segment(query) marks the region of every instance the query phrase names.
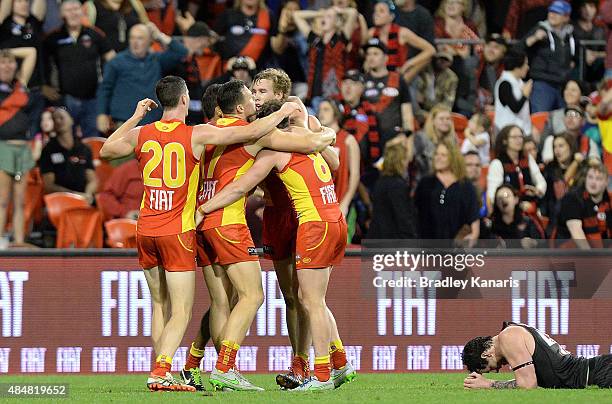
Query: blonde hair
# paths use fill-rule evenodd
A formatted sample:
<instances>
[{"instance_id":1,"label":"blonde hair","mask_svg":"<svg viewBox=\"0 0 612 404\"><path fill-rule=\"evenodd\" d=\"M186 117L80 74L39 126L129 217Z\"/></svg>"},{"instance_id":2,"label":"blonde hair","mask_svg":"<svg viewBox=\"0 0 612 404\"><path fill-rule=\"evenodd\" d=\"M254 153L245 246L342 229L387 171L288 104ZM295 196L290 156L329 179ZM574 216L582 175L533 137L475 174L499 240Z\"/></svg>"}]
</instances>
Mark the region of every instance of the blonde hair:
<instances>
[{"instance_id":1,"label":"blonde hair","mask_svg":"<svg viewBox=\"0 0 612 404\"><path fill-rule=\"evenodd\" d=\"M438 17L444 18L446 17L445 12L444 10L449 0L442 0L439 7L438 8L435 13L435 16ZM470 0L462 0L463 5L464 7L463 14L462 14L464 18L468 18L466 17L471 14L472 5L472 1Z\"/></svg>"},{"instance_id":2,"label":"blonde hair","mask_svg":"<svg viewBox=\"0 0 612 404\"><path fill-rule=\"evenodd\" d=\"M439 137L434 127L434 120L437 115L441 112L448 112L450 115L452 112L450 108L444 104L439 103L434 106L430 111L425 123L424 128L425 133L430 140L435 144L437 144L444 139ZM455 134L454 124L451 119L450 129L450 133L447 137L453 136L454 141L454 132Z\"/></svg>"},{"instance_id":3,"label":"blonde hair","mask_svg":"<svg viewBox=\"0 0 612 404\"><path fill-rule=\"evenodd\" d=\"M253 83L256 83L261 80L268 80L272 82L272 89L274 94L282 93L285 101L290 94L292 83L287 73L280 69L272 68L268 68L261 71L253 78Z\"/></svg>"},{"instance_id":4,"label":"blonde hair","mask_svg":"<svg viewBox=\"0 0 612 404\"><path fill-rule=\"evenodd\" d=\"M403 176L406 171L408 155L403 142L395 142L397 143L390 144L385 147L383 164L382 169L382 175L385 176L397 176L395 175Z\"/></svg>"},{"instance_id":5,"label":"blonde hair","mask_svg":"<svg viewBox=\"0 0 612 404\"><path fill-rule=\"evenodd\" d=\"M464 159L460 152L458 148L454 143L447 140L442 140L437 144L436 149L442 146L446 147L448 152L449 164L449 169L454 175L458 181L465 179L466 175L465 164Z\"/></svg>"}]
</instances>

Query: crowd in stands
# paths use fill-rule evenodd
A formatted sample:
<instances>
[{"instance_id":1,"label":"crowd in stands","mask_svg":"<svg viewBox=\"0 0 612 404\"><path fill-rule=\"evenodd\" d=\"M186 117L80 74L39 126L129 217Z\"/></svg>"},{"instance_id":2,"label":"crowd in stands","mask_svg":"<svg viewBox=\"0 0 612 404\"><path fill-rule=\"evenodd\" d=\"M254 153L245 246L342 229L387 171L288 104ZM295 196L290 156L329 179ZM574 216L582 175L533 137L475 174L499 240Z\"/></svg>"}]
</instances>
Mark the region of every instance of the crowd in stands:
<instances>
[{"instance_id":1,"label":"crowd in stands","mask_svg":"<svg viewBox=\"0 0 612 404\"><path fill-rule=\"evenodd\" d=\"M292 94L301 98L322 124L337 130L341 167L335 174L338 198L349 225L349 241L358 244L364 239L451 239L474 247L480 239L491 239L507 247L563 246L596 247L612 237L612 215L608 175L612 166L612 0L365 0L168 0L4 0L0 2L0 249L10 245L75 246L130 245L110 241L110 222L132 223L138 216L142 192L141 175L134 160L110 163L99 160L98 152L106 137L131 115L137 100L154 97L154 84L168 73L185 78L191 97L188 125L206 123L202 98L208 86L237 78L250 86L256 73L270 67L285 70L292 82ZM50 194L69 193L73 201L59 203L67 208L74 205L73 219L57 219ZM250 223L257 227L262 205L256 193L249 198ZM161 118L157 109L144 118L143 125ZM81 240L82 229L92 227L88 240Z\"/></svg>"}]
</instances>

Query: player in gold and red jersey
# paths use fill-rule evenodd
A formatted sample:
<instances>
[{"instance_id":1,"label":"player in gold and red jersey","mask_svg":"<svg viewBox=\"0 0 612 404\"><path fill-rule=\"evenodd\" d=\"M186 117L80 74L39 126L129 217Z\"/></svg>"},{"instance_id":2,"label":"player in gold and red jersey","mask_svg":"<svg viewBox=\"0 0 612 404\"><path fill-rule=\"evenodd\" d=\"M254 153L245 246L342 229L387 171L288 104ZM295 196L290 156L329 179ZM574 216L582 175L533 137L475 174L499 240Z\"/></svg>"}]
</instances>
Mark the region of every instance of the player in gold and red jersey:
<instances>
[{"instance_id":1,"label":"player in gold and red jersey","mask_svg":"<svg viewBox=\"0 0 612 404\"><path fill-rule=\"evenodd\" d=\"M220 348L217 362L208 380L215 389L250 390L262 390L242 377L235 367L235 359L240 346L263 299L260 268L256 250L246 223L245 210L246 198L243 197L221 210L207 217L198 228L202 233L205 242L203 260L205 278L211 298L211 334L216 346ZM203 161L202 179L198 200L202 203L210 199L218 192L241 177L251 167L258 152L264 148L302 152L310 152L326 148L335 138L333 130L324 130L318 135L304 129L301 133L285 134L279 131L274 131L256 141L241 145L206 149ZM224 115L214 123L219 127L240 127L248 124L247 119L255 115L255 105L252 94L242 81L232 80L221 87L217 99L218 105ZM238 298L235 306L230 312L231 294L228 290L230 283Z\"/></svg>"},{"instance_id":2,"label":"player in gold and red jersey","mask_svg":"<svg viewBox=\"0 0 612 404\"><path fill-rule=\"evenodd\" d=\"M274 169L286 188L294 205L299 222L296 243L296 264L301 303L307 312L315 351L315 374L296 389L301 390L317 390L334 389L336 377L339 383L354 379L355 372L347 361L334 319L325 302L325 297L331 269L342 261L346 244L346 225L335 194L331 171L320 152L306 155L295 153L281 153L268 150L264 150L259 153L253 166L239 179L231 183L209 201L199 208L196 214L196 222L206 219L207 215L232 204L244 197L247 192L263 180ZM281 105L278 101L269 101L263 105L258 116L262 116ZM336 349L332 354L337 372L331 377L329 346L330 342Z\"/></svg>"},{"instance_id":3,"label":"player in gold and red jersey","mask_svg":"<svg viewBox=\"0 0 612 404\"><path fill-rule=\"evenodd\" d=\"M343 116L337 104L331 99L325 99L319 104L318 117L321 124L336 130L336 142L335 147L338 152L340 163L338 170L334 171L333 175L335 188L341 210L345 218L347 218L353 198L358 188L360 179L360 147L354 136L347 131L340 127Z\"/></svg>"},{"instance_id":4,"label":"player in gold and red jersey","mask_svg":"<svg viewBox=\"0 0 612 404\"><path fill-rule=\"evenodd\" d=\"M282 110L266 122L258 121L242 128L222 129L207 125L189 127L184 124L190 100L184 79L168 75L156 83L156 95L164 110L161 120L145 126L136 126L146 113L157 106L153 100L145 99L138 103L134 115L109 137L100 151L101 158L110 159L124 157L134 152L143 175L144 193L137 228L137 245L140 264L144 271L153 301L152 340L157 355L155 366L147 382L149 389L154 390L195 391L193 387L181 383L174 379L170 372L172 358L183 336L191 316L195 285L194 218L199 172L199 158L206 144L227 145L239 142L255 140L269 132L284 118L299 109L298 104L286 103ZM169 307L170 313L164 313Z\"/></svg>"},{"instance_id":5,"label":"player in gold and red jersey","mask_svg":"<svg viewBox=\"0 0 612 404\"><path fill-rule=\"evenodd\" d=\"M300 385L300 380L309 375L308 351L311 344L307 317L299 304L297 294L295 266L295 243L298 224L292 202L282 182L275 174L269 174L260 186L264 191L265 206L263 214L263 223L262 236L264 256L272 261L286 306L286 319L289 337L294 355L289 372L277 375L277 384L284 387L291 383ZM292 126L307 127L312 130L320 130L321 126L316 117L307 115L306 109L297 97L290 97L291 81L287 74L279 69L269 68L259 72L254 78L251 88L258 112L266 101L275 100L283 102L289 100L299 103L303 107L301 112L291 117ZM332 170L338 169L339 163L338 153L330 146L321 153Z\"/></svg>"}]
</instances>

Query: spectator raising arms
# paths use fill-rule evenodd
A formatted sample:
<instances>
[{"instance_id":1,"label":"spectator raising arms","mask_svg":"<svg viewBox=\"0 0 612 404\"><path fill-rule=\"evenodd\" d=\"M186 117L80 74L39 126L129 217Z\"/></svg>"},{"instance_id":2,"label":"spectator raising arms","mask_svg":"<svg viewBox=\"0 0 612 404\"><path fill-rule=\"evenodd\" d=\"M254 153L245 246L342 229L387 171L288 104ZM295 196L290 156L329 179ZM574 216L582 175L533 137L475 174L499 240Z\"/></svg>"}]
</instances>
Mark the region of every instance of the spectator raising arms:
<instances>
[{"instance_id":1,"label":"spectator raising arms","mask_svg":"<svg viewBox=\"0 0 612 404\"><path fill-rule=\"evenodd\" d=\"M121 52L105 66L104 77L97 94L98 108L97 127L100 132L107 133L111 127L111 118L116 126L130 118L130 113L139 100L146 98L155 99L153 92L156 83L162 76L166 72L177 66L188 53L187 49L178 41L160 32L158 28L151 22L146 25L138 24L130 29L129 49ZM152 40L160 41L168 49L162 52L150 52ZM143 123L153 122L161 117L161 111L154 110L145 117Z\"/></svg>"},{"instance_id":2,"label":"spectator raising arms","mask_svg":"<svg viewBox=\"0 0 612 404\"><path fill-rule=\"evenodd\" d=\"M52 94L48 94L44 85L43 52L43 35L42 26L46 13L46 0L2 0L0 4L0 48L19 48L32 47L36 49L35 66L28 81L21 81L22 85L27 85L29 90L31 125L30 130L34 133L39 131L39 120L45 105L45 97Z\"/></svg>"},{"instance_id":3,"label":"spectator raising arms","mask_svg":"<svg viewBox=\"0 0 612 404\"><path fill-rule=\"evenodd\" d=\"M435 149L434 160L434 175L422 178L415 191L415 201L418 212L418 233L420 238L427 239L446 239L465 240L469 246L473 246L479 238L480 231L479 220L479 207L476 192L473 186L466 178L463 158L454 144L449 142L440 142Z\"/></svg>"},{"instance_id":4,"label":"spectator raising arms","mask_svg":"<svg viewBox=\"0 0 612 404\"><path fill-rule=\"evenodd\" d=\"M368 233L367 238L372 239L408 239L415 238L414 206L410 193L410 188L405 176L409 160L404 141L394 141L385 149L381 177L377 182L372 196L373 210L372 219Z\"/></svg>"},{"instance_id":5,"label":"spectator raising arms","mask_svg":"<svg viewBox=\"0 0 612 404\"><path fill-rule=\"evenodd\" d=\"M3 237L7 219L7 211L12 193L13 203L13 218L14 240L15 244L23 244L25 240L25 218L24 214L25 196L27 185L26 175L34 166L34 162L28 141L30 121L29 115L31 104L27 90L18 77L22 77L27 82L35 63L36 53L34 48L0 49L0 237ZM22 64L21 71L18 76L15 53L29 54ZM29 71L24 74L23 70Z\"/></svg>"},{"instance_id":6,"label":"spectator raising arms","mask_svg":"<svg viewBox=\"0 0 612 404\"><path fill-rule=\"evenodd\" d=\"M529 70L528 60L525 54L518 50L509 50L504 58L504 71L495 85L495 131L498 132L507 125L516 125L520 127L524 133L530 134L532 127L531 123L529 99L533 88L533 83L530 79L528 82L523 81L526 77Z\"/></svg>"},{"instance_id":7,"label":"spectator raising arms","mask_svg":"<svg viewBox=\"0 0 612 404\"><path fill-rule=\"evenodd\" d=\"M53 66L58 71L60 92L63 96L64 102L76 125L80 126L83 137L99 136L96 126L97 109L96 94L99 78L98 70L102 60L108 61L115 57L115 52L111 47L103 32L94 28L85 27L81 24L84 18L81 3L77 0L64 0L61 6L61 13L64 23L60 28L49 35L45 41L46 56L49 58L48 62L54 61L54 66L50 63L45 63L47 82L49 84Z\"/></svg>"},{"instance_id":8,"label":"spectator raising arms","mask_svg":"<svg viewBox=\"0 0 612 404\"><path fill-rule=\"evenodd\" d=\"M365 44L369 38L368 35L368 28L366 20L362 14L358 12L357 14L357 18L352 35L348 38L351 45L350 48L346 63L346 70L351 69L360 68L361 63L360 52L361 46ZM332 6L336 7L341 10L348 8L352 8L357 9L357 4L355 0L332 0Z\"/></svg>"},{"instance_id":9,"label":"spectator raising arms","mask_svg":"<svg viewBox=\"0 0 612 404\"><path fill-rule=\"evenodd\" d=\"M562 85L568 80L577 56L576 42L573 35L573 27L568 23L571 11L571 7L568 2L560 0L554 0L548 9L547 19L538 23L527 35L521 43L527 48L531 67L530 75L534 82L534 90L531 95L531 107L532 113L551 110L564 107L564 103L561 92Z\"/></svg>"},{"instance_id":10,"label":"spectator raising arms","mask_svg":"<svg viewBox=\"0 0 612 404\"><path fill-rule=\"evenodd\" d=\"M395 6L391 0L380 0L375 4L373 17L374 27L369 30L369 37L378 39L384 43L387 49L387 70L392 71L398 71L408 83L412 80L430 61L435 52L434 47L424 39L418 36L412 31L393 22L395 15ZM408 58L412 47L420 50L416 56Z\"/></svg>"},{"instance_id":11,"label":"spectator raising arms","mask_svg":"<svg viewBox=\"0 0 612 404\"><path fill-rule=\"evenodd\" d=\"M352 34L357 18L357 10L352 8L340 9L332 7L315 11L307 10L294 11L293 15L295 24L303 36L307 38L309 46L308 57L308 100L312 101L314 97L336 97L339 93L339 87L346 70L345 59L350 49L348 39ZM318 106L313 103L314 108Z\"/></svg>"}]
</instances>

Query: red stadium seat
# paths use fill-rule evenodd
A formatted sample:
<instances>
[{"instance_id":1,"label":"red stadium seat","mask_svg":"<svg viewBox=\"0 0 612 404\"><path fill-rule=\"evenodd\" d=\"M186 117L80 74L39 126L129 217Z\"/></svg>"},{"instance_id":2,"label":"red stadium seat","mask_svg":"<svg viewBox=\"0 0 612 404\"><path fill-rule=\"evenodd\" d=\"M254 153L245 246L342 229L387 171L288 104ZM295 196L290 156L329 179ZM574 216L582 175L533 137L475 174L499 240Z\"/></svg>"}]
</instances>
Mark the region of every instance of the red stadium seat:
<instances>
[{"instance_id":1,"label":"red stadium seat","mask_svg":"<svg viewBox=\"0 0 612 404\"><path fill-rule=\"evenodd\" d=\"M102 223L102 215L98 210L90 206L84 197L75 194L64 192L51 193L43 197L46 205L49 218L57 230L56 248L66 248L70 247L81 248L86 248L90 247L101 248L103 244Z\"/></svg>"},{"instance_id":2,"label":"red stadium seat","mask_svg":"<svg viewBox=\"0 0 612 404\"><path fill-rule=\"evenodd\" d=\"M105 222L104 225L107 235L106 243L113 248L136 248L136 229L137 223L135 220L122 218L123 219L115 219Z\"/></svg>"},{"instance_id":3,"label":"red stadium seat","mask_svg":"<svg viewBox=\"0 0 612 404\"><path fill-rule=\"evenodd\" d=\"M465 127L466 129L468 125L468 120L465 116L458 113L453 112L451 114L454 126L455 131L459 146L463 141L465 137L464 134Z\"/></svg>"},{"instance_id":4,"label":"red stadium seat","mask_svg":"<svg viewBox=\"0 0 612 404\"><path fill-rule=\"evenodd\" d=\"M538 129L539 132L542 132L549 117L549 112L543 111L545 112L540 112L532 114L531 117L532 126Z\"/></svg>"},{"instance_id":5,"label":"red stadium seat","mask_svg":"<svg viewBox=\"0 0 612 404\"><path fill-rule=\"evenodd\" d=\"M101 190L104 188L105 181L110 177L112 173L114 168L111 164L106 161L100 159L100 150L107 138L99 137L89 137L82 139L82 142L87 145L90 149L92 153L93 164L95 169L96 175L98 182L98 189Z\"/></svg>"}]
</instances>

